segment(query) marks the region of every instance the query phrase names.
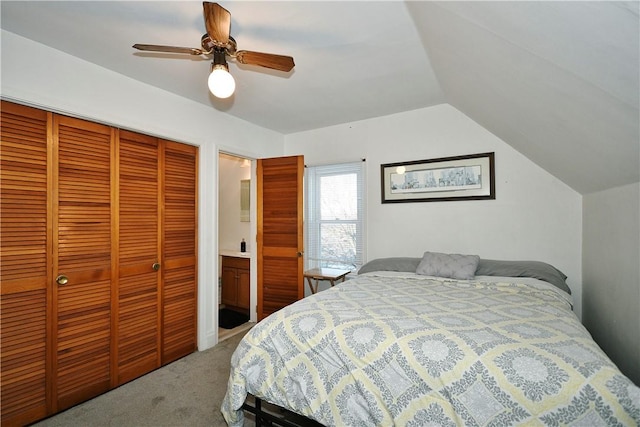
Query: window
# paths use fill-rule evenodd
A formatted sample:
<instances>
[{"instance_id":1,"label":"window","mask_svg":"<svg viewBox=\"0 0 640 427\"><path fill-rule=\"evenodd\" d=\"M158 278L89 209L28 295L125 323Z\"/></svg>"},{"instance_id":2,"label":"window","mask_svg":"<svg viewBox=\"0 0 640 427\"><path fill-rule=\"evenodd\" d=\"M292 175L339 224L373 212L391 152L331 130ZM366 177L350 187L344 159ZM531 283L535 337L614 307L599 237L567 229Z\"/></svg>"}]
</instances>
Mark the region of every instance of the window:
<instances>
[{"instance_id":1,"label":"window","mask_svg":"<svg viewBox=\"0 0 640 427\"><path fill-rule=\"evenodd\" d=\"M352 163L307 167L305 173L306 200L305 207L305 269L321 267L355 270L363 264L364 256L364 161Z\"/></svg>"}]
</instances>

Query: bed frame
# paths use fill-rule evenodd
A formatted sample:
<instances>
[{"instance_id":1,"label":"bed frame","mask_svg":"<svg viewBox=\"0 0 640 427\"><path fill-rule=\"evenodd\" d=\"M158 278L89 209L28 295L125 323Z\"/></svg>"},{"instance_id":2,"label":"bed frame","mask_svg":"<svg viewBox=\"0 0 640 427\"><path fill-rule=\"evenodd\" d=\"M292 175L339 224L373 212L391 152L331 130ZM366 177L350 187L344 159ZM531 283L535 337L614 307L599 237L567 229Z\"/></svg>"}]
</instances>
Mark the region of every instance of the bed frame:
<instances>
[{"instance_id":1,"label":"bed frame","mask_svg":"<svg viewBox=\"0 0 640 427\"><path fill-rule=\"evenodd\" d=\"M243 410L252 414L255 416L255 423L256 427L270 427L274 426L289 427L324 427L320 423L267 402L263 402L262 399L250 395L252 399L248 397L242 407Z\"/></svg>"}]
</instances>

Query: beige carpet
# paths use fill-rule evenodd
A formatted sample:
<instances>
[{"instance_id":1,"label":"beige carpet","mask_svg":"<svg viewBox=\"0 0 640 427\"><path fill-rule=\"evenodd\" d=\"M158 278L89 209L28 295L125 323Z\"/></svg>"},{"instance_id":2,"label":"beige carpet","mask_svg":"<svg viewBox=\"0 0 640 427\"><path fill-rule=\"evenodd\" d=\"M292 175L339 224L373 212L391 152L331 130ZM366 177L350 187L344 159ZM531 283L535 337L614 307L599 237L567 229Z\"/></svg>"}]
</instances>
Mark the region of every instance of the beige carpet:
<instances>
[{"instance_id":1,"label":"beige carpet","mask_svg":"<svg viewBox=\"0 0 640 427\"><path fill-rule=\"evenodd\" d=\"M194 353L118 388L33 425L40 427L71 426L165 427L226 426L220 407L226 391L231 356L245 332L244 331L219 343L211 349ZM255 424L249 420L246 425Z\"/></svg>"}]
</instances>

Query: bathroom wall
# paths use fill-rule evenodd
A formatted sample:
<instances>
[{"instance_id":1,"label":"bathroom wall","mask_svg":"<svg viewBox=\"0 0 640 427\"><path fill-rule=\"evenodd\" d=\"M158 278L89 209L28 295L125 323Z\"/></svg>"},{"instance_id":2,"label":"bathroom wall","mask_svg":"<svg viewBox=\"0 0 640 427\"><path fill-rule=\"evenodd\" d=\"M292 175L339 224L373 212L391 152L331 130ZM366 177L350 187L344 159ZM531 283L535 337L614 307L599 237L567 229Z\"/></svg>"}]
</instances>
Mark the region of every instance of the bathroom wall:
<instances>
[{"instance_id":1,"label":"bathroom wall","mask_svg":"<svg viewBox=\"0 0 640 427\"><path fill-rule=\"evenodd\" d=\"M219 174L218 193L219 201L218 208L219 212L218 221L218 246L219 252L230 251L240 251L240 242L244 238L247 244L247 251L250 252L253 248L250 236L250 222L242 222L240 210L240 196L241 180L250 179L251 171L250 164L243 165L244 159L223 153L219 155Z\"/></svg>"}]
</instances>

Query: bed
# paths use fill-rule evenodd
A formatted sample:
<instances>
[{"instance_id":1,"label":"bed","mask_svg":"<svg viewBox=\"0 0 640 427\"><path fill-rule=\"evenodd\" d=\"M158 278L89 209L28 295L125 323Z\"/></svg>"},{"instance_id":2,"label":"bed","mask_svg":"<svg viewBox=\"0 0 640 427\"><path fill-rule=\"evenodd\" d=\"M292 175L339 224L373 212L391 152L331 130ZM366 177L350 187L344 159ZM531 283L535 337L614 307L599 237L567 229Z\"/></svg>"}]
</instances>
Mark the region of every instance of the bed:
<instances>
[{"instance_id":1,"label":"bed","mask_svg":"<svg viewBox=\"0 0 640 427\"><path fill-rule=\"evenodd\" d=\"M384 258L365 264L355 278L290 305L259 322L241 341L232 358L227 391L221 410L230 426L243 426L243 405L248 395L329 426L396 426L585 425L640 425L640 389L621 373L597 345L572 311L571 296L563 273L547 263L483 260L476 256L426 252L422 258Z\"/></svg>"}]
</instances>

